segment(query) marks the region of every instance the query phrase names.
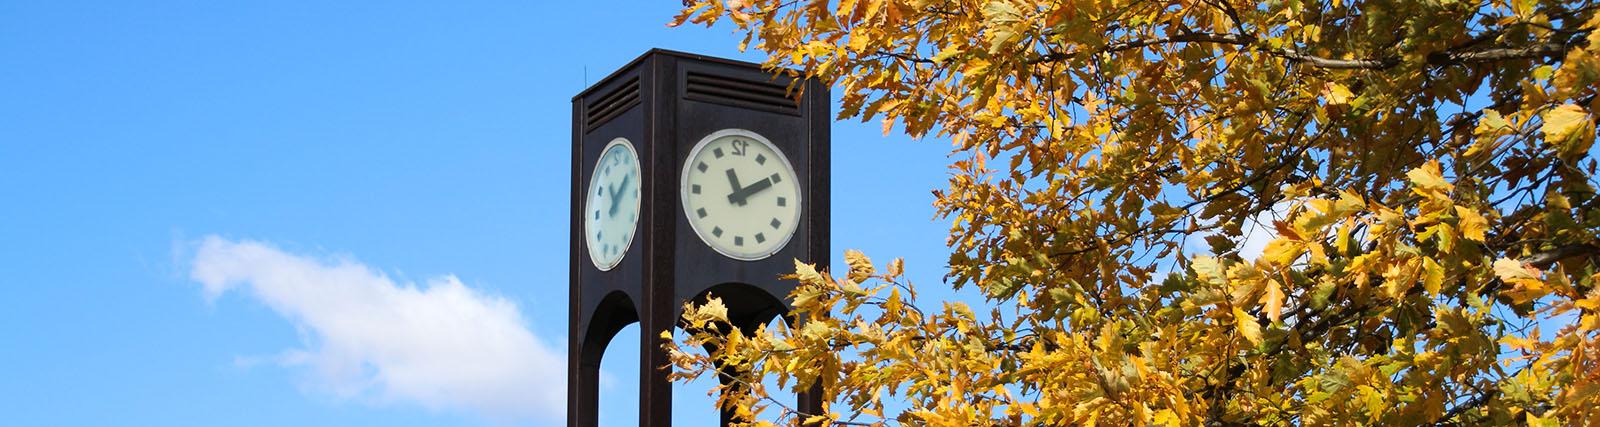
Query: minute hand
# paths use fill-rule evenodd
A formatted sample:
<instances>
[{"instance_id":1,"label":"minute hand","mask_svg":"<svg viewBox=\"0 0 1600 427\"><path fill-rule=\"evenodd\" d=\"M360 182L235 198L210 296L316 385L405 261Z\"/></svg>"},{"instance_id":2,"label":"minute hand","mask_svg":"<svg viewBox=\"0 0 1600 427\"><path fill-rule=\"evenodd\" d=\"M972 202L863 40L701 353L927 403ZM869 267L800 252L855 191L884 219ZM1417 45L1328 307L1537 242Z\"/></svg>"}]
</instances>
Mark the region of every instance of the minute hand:
<instances>
[{"instance_id":1,"label":"minute hand","mask_svg":"<svg viewBox=\"0 0 1600 427\"><path fill-rule=\"evenodd\" d=\"M738 205L745 205L748 197L758 192L771 187L773 184L770 178L763 178L762 180L752 183L729 194L728 197L729 202Z\"/></svg>"}]
</instances>

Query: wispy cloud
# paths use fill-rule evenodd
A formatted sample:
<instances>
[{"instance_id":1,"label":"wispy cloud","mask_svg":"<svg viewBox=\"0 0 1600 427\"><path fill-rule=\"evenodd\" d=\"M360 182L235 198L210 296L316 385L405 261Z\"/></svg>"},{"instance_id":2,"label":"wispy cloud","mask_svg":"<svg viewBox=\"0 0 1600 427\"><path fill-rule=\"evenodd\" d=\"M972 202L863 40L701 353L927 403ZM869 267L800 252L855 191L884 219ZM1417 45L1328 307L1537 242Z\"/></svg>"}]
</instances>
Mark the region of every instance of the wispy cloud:
<instances>
[{"instance_id":1,"label":"wispy cloud","mask_svg":"<svg viewBox=\"0 0 1600 427\"><path fill-rule=\"evenodd\" d=\"M257 299L305 332L304 348L288 349L277 362L306 370L312 387L345 398L375 398L382 401L411 402L435 409L470 411L494 420L539 419L558 421L564 414L565 370L563 353L528 330L521 312L514 302L469 288L452 275L430 279L423 285L396 281L382 272L350 259L328 258L288 253L266 243L209 236L199 241L189 276L201 284L209 300L235 289Z\"/></svg>"},{"instance_id":2,"label":"wispy cloud","mask_svg":"<svg viewBox=\"0 0 1600 427\"><path fill-rule=\"evenodd\" d=\"M1294 204L1290 201L1283 201L1274 205L1272 209L1260 212L1242 224L1243 234L1242 239L1236 241L1236 252L1244 261L1253 261L1262 255L1267 244L1279 236L1273 222L1280 220L1285 220ZM1205 240L1206 237L1217 233L1217 230L1188 236L1184 239L1184 250L1191 255L1214 255ZM1199 212L1204 206L1192 208L1192 212ZM1209 225L1214 222L1205 222Z\"/></svg>"}]
</instances>

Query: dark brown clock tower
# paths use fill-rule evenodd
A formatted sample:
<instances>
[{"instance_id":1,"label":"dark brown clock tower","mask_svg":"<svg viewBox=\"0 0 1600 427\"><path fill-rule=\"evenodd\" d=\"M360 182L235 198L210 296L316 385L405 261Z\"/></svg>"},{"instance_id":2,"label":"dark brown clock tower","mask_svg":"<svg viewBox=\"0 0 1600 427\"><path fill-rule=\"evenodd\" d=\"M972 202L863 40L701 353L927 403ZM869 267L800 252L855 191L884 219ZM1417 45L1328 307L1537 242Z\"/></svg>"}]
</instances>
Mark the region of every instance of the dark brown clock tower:
<instances>
[{"instance_id":1,"label":"dark brown clock tower","mask_svg":"<svg viewBox=\"0 0 1600 427\"><path fill-rule=\"evenodd\" d=\"M750 63L657 49L649 51L574 97L569 312L568 427L596 426L600 359L610 339L626 325L640 321L640 426L666 426L671 424L669 369L659 334L675 327L683 303L713 293L728 305L730 321L747 331L789 311L784 299L794 284L778 278L793 271L793 260L826 264L829 251L829 99L826 85L806 79L793 86L804 91L798 99L789 95L790 77L775 76ZM693 227L683 204L691 190L682 185L696 172L687 163L698 143L729 132L760 139L788 163L797 186L796 200L771 196L778 206L799 206L790 237L762 256L733 257L711 246L716 240ZM590 259L584 224L586 194L607 192L588 188L604 147L622 137L637 151L639 208L634 233L615 265L602 268ZM730 167L727 174L735 191L725 197L741 206L755 197L750 195L779 183L778 175L754 181L747 175L742 186ZM751 234L736 241L741 245L767 242L783 222L774 217L768 234ZM812 414L820 411L814 392L800 395L798 409ZM768 165L768 156L755 160Z\"/></svg>"}]
</instances>

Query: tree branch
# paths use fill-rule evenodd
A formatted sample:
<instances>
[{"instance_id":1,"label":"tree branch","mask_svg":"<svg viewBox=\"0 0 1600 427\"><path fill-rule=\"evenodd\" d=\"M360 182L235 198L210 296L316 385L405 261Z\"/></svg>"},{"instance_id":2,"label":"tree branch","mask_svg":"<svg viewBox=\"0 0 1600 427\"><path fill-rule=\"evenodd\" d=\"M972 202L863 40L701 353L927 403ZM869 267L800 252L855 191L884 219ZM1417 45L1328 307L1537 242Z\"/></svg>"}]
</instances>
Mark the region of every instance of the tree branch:
<instances>
[{"instance_id":1,"label":"tree branch","mask_svg":"<svg viewBox=\"0 0 1600 427\"><path fill-rule=\"evenodd\" d=\"M1426 58L1428 64L1437 66L1525 59L1535 59L1564 54L1572 43L1547 42L1529 46L1480 49L1469 50L1464 48L1474 43L1465 44L1458 48L1429 54ZM1117 52L1159 45L1181 43L1209 43L1249 47L1257 41L1254 35L1231 33L1182 33L1173 36L1148 39L1138 39L1109 43L1105 47L1094 50L1095 54ZM1359 69L1382 70L1392 68L1403 63L1402 56L1396 55L1363 59L1337 59L1313 55L1293 49L1267 49L1255 48L1259 52L1289 60L1311 67L1329 69ZM1084 52L1054 52L1026 61L1032 64L1065 60L1076 56Z\"/></svg>"},{"instance_id":2,"label":"tree branch","mask_svg":"<svg viewBox=\"0 0 1600 427\"><path fill-rule=\"evenodd\" d=\"M1544 269L1557 262L1569 258L1580 256L1592 256L1600 254L1600 247L1585 243L1583 244L1573 244L1561 246L1547 251L1536 253L1520 259L1521 262L1528 264L1540 269Z\"/></svg>"},{"instance_id":3,"label":"tree branch","mask_svg":"<svg viewBox=\"0 0 1600 427\"><path fill-rule=\"evenodd\" d=\"M1454 52L1446 52L1429 55L1428 59L1430 64L1441 65L1480 62L1489 62L1520 59L1535 59L1564 54L1569 46L1564 43L1549 42L1536 45L1511 48L1495 48L1478 50Z\"/></svg>"},{"instance_id":4,"label":"tree branch","mask_svg":"<svg viewBox=\"0 0 1600 427\"><path fill-rule=\"evenodd\" d=\"M1401 64L1399 57L1388 57L1377 59L1332 59L1306 54L1290 49L1275 51L1268 51L1269 54L1317 68L1334 69L1387 69Z\"/></svg>"}]
</instances>

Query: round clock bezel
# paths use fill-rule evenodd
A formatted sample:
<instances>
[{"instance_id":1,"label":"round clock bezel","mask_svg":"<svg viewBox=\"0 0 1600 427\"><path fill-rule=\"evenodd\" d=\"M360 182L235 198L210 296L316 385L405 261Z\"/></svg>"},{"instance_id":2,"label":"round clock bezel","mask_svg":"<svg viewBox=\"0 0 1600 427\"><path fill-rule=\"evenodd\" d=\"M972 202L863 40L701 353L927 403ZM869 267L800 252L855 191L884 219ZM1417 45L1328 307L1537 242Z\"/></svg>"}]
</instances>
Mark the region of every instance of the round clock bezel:
<instances>
[{"instance_id":1,"label":"round clock bezel","mask_svg":"<svg viewBox=\"0 0 1600 427\"><path fill-rule=\"evenodd\" d=\"M726 128L712 133L700 139L688 154L681 168L679 185L680 201L685 221L689 224L695 235L701 242L723 256L742 261L757 261L769 258L784 249L798 232L805 205L804 192L800 184L800 175L781 148L760 134L746 129L738 128ZM694 160L711 142L728 136L739 136L751 139L764 145L774 152L781 164L794 178L795 193L794 214L790 221L796 225L779 240L778 244L770 251L758 255L748 256L731 253L709 240L693 219L689 199L690 195L688 182Z\"/></svg>"},{"instance_id":2,"label":"round clock bezel","mask_svg":"<svg viewBox=\"0 0 1600 427\"><path fill-rule=\"evenodd\" d=\"M592 264L601 271L609 271L615 268L626 258L638 230L642 200L643 171L638 152L627 138L617 137L601 149L591 173L589 184L585 192L583 216L585 216L583 223L585 246ZM639 198L632 206L633 218L619 256L609 264L602 263L598 257L596 250L589 237L591 220L587 219L591 203L596 200L590 194L597 182L601 165L605 161L606 155L615 146L621 146L630 154L631 162L635 170L639 171L639 181L635 184L641 188Z\"/></svg>"}]
</instances>

